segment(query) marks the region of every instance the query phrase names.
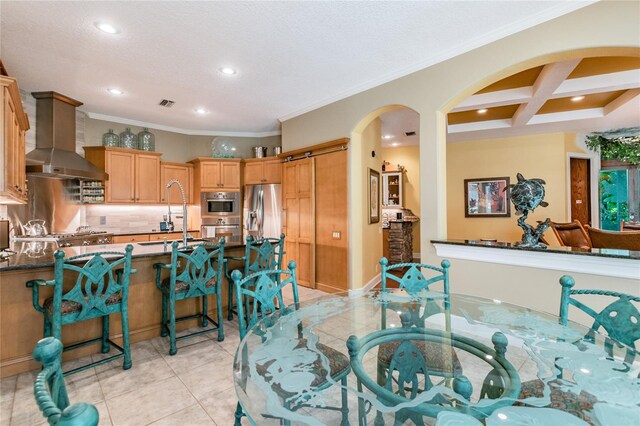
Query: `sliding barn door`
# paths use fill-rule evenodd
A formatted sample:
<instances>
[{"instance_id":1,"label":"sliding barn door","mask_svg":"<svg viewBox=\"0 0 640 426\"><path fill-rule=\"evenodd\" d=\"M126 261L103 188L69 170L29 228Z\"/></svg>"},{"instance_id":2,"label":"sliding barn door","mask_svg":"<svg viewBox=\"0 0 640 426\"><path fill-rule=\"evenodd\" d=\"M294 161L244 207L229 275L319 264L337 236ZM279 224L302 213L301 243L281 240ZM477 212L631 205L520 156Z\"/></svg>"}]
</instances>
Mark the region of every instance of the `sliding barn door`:
<instances>
[{"instance_id":1,"label":"sliding barn door","mask_svg":"<svg viewBox=\"0 0 640 426\"><path fill-rule=\"evenodd\" d=\"M315 289L315 205L314 182L314 158L309 158L283 164L283 191L284 221L283 232L286 236L285 243L285 249L286 253L284 267L292 259L298 264L296 269L298 284Z\"/></svg>"}]
</instances>

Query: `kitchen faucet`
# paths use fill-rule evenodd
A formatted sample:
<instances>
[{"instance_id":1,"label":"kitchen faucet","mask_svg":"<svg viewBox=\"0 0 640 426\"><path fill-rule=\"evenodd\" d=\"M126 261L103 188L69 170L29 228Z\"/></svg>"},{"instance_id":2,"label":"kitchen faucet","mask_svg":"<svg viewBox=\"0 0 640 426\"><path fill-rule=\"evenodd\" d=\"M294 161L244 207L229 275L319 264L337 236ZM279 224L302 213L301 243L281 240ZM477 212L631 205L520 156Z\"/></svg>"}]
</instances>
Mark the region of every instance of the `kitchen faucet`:
<instances>
[{"instance_id":1,"label":"kitchen faucet","mask_svg":"<svg viewBox=\"0 0 640 426\"><path fill-rule=\"evenodd\" d=\"M181 195L183 208L183 246L186 247L187 245L187 206L186 199L183 187L181 183L176 179L172 179L166 184L167 192L169 192L170 187L177 183ZM170 202L169 205L169 221L171 221L170 214L171 216L170 206ZM167 194L167 198L169 202L169 193Z\"/></svg>"}]
</instances>

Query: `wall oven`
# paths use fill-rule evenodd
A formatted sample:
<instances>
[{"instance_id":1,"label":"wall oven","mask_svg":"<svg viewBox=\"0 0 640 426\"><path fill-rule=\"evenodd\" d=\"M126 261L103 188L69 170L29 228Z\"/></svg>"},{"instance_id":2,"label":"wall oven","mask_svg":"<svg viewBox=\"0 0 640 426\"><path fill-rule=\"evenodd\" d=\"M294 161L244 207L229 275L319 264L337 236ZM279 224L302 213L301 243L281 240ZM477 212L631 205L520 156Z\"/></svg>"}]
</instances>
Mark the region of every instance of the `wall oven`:
<instances>
[{"instance_id":1,"label":"wall oven","mask_svg":"<svg viewBox=\"0 0 640 426\"><path fill-rule=\"evenodd\" d=\"M219 238L224 237L227 243L242 243L242 229L240 221L240 217L215 217L211 216L202 218L201 233L201 238Z\"/></svg>"},{"instance_id":2,"label":"wall oven","mask_svg":"<svg viewBox=\"0 0 640 426\"><path fill-rule=\"evenodd\" d=\"M240 192L203 192L201 195L201 215L203 218L213 216L213 217L228 216L240 216L241 212L240 203Z\"/></svg>"}]
</instances>

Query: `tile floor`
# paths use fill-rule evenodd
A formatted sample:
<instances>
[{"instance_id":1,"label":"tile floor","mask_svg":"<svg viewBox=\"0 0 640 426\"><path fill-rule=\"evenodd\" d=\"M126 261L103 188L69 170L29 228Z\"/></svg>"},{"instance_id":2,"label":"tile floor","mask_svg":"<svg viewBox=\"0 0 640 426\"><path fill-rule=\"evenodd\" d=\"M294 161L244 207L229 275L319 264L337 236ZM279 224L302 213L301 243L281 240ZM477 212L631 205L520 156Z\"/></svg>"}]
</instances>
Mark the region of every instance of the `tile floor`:
<instances>
[{"instance_id":1,"label":"tile floor","mask_svg":"<svg viewBox=\"0 0 640 426\"><path fill-rule=\"evenodd\" d=\"M236 319L224 322L225 340L218 343L216 332L178 342L178 353L174 356L168 356L168 339L159 337L132 345L133 368L125 371L121 368L122 360L118 360L66 377L65 381L71 402L87 402L95 405L99 412L101 425L232 425L237 399L233 385L232 370L233 357L239 342L238 324ZM0 380L0 425L22 426L33 425L47 425L46 421L36 406L33 394L33 384L38 371L32 371ZM300 300L307 300L326 294L319 291L299 287ZM90 359L84 358L63 363L63 371L84 364ZM92 355L94 360L104 355Z\"/></svg>"},{"instance_id":2,"label":"tile floor","mask_svg":"<svg viewBox=\"0 0 640 426\"><path fill-rule=\"evenodd\" d=\"M169 357L167 338L159 337L132 345L133 368L126 371L121 369L121 359L65 378L71 402L87 402L95 405L100 413L100 425L232 425L237 400L231 372L235 351L239 342L238 322L225 320L225 340L218 343L216 334L212 333L178 342L178 354ZM0 380L0 426L45 425L46 421L35 404L32 387L38 371L32 371ZM520 369L522 380L534 379L535 371L528 363L527 358L512 351L507 355L513 365ZM475 360L462 360L469 378L478 391L487 372L481 366L469 366ZM330 425L339 424L340 413L326 410L314 410L310 412L303 408L323 423ZM300 300L307 300L326 294L321 292L300 287ZM344 341L328 335L324 343L337 349L343 349ZM357 402L355 398L349 403L351 424L357 424ZM88 362L86 358L63 363L64 370ZM375 376L375 359L373 355L364 365ZM335 389L335 399L339 402L339 389ZM91 357L94 361L104 355L99 354ZM242 424L249 424L245 417ZM322 330L317 330L322 339Z\"/></svg>"}]
</instances>

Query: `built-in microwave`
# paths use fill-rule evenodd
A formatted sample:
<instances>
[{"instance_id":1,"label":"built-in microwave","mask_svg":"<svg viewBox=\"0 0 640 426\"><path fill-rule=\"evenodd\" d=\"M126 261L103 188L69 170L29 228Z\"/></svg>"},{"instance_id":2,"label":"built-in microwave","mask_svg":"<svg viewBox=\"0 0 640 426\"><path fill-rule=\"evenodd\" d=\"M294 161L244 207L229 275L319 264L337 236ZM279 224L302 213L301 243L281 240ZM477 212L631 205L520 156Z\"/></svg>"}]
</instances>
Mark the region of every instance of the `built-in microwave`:
<instances>
[{"instance_id":1,"label":"built-in microwave","mask_svg":"<svg viewBox=\"0 0 640 426\"><path fill-rule=\"evenodd\" d=\"M240 192L203 192L201 195L201 217L210 216L240 216Z\"/></svg>"}]
</instances>

